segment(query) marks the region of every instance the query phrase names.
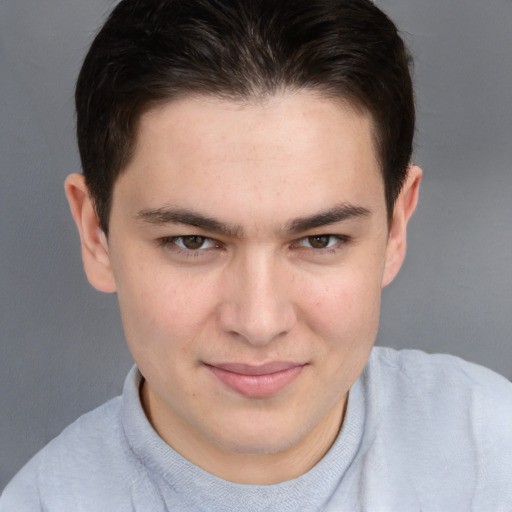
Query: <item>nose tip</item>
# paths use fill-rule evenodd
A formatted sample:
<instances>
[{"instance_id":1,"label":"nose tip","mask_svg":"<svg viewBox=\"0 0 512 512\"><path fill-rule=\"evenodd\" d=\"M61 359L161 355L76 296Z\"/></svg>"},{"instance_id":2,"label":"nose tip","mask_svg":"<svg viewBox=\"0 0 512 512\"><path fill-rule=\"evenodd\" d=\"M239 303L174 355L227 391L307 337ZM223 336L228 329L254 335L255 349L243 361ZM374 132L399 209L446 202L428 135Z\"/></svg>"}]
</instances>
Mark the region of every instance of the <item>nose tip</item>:
<instances>
[{"instance_id":1,"label":"nose tip","mask_svg":"<svg viewBox=\"0 0 512 512\"><path fill-rule=\"evenodd\" d=\"M275 339L286 335L291 329L292 322L287 320L286 316L292 317L283 312L271 312L266 308L262 308L251 315L247 315L241 312L235 313L233 320L228 330L230 334L242 338L251 345L258 346L264 346L270 343Z\"/></svg>"},{"instance_id":2,"label":"nose tip","mask_svg":"<svg viewBox=\"0 0 512 512\"><path fill-rule=\"evenodd\" d=\"M286 335L291 329L291 323L281 314L278 319L276 315L270 315L260 310L255 316L249 317L245 316L239 312L230 315L225 312L223 313L224 319L224 330L233 336L241 338L246 342L255 346L264 346L270 343L275 339ZM231 315L231 318L226 318Z\"/></svg>"},{"instance_id":3,"label":"nose tip","mask_svg":"<svg viewBox=\"0 0 512 512\"><path fill-rule=\"evenodd\" d=\"M271 343L274 339L286 335L293 327L296 321L296 315L294 305L285 282L287 278L282 274L278 277L266 267L264 271L254 272L250 276L246 273L235 285L226 289L219 313L220 326L223 331L240 338L254 346L263 346Z\"/></svg>"}]
</instances>

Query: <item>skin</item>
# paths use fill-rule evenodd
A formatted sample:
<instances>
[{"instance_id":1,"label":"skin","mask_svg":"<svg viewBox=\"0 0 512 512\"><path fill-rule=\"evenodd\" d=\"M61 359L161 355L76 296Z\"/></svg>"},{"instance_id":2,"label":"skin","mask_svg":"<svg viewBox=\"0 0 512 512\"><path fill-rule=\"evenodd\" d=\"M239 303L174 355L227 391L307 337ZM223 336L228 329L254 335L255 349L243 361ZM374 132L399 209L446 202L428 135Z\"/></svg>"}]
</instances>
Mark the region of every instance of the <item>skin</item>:
<instances>
[{"instance_id":1,"label":"skin","mask_svg":"<svg viewBox=\"0 0 512 512\"><path fill-rule=\"evenodd\" d=\"M241 104L208 97L185 98L157 107L141 117L133 158L114 186L108 242L100 227L81 175L71 175L66 182L66 192L81 236L84 265L91 284L103 292L117 292L128 345L145 380L141 396L146 415L160 436L187 459L219 477L239 483L270 484L292 479L308 471L324 456L340 430L349 390L364 368L377 334L381 291L396 275L405 255L407 222L416 207L421 170L411 165L404 188L395 205L391 226L387 221L383 181L377 161L370 118L346 105L309 93L286 93L259 103ZM293 366L291 380L277 390L251 387L249 396L230 387L215 370L227 364L242 364L252 369L275 363Z\"/></svg>"}]
</instances>

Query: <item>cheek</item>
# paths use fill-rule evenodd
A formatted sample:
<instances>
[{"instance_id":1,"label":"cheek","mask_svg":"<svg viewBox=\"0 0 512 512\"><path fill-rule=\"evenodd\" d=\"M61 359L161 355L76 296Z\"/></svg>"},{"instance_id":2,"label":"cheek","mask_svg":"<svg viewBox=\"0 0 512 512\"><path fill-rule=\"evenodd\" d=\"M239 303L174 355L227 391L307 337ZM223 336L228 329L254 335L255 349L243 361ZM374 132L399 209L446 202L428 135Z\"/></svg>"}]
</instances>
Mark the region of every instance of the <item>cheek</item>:
<instances>
[{"instance_id":1,"label":"cheek","mask_svg":"<svg viewBox=\"0 0 512 512\"><path fill-rule=\"evenodd\" d=\"M312 281L302 288L302 295L306 300L301 307L304 317L314 331L325 339L329 339L336 343L341 339L344 344L360 343L364 340L374 341L378 325L381 289L378 277L362 268L343 271L337 275L330 278L328 284Z\"/></svg>"},{"instance_id":2,"label":"cheek","mask_svg":"<svg viewBox=\"0 0 512 512\"><path fill-rule=\"evenodd\" d=\"M164 357L166 353L174 353L178 350L190 350L188 340L195 338L208 321L213 305L208 294L209 287L193 278L170 272L168 268L149 267L123 268L122 283L118 288L118 295L126 339L135 358L137 353L146 358L150 354L159 358Z\"/></svg>"}]
</instances>

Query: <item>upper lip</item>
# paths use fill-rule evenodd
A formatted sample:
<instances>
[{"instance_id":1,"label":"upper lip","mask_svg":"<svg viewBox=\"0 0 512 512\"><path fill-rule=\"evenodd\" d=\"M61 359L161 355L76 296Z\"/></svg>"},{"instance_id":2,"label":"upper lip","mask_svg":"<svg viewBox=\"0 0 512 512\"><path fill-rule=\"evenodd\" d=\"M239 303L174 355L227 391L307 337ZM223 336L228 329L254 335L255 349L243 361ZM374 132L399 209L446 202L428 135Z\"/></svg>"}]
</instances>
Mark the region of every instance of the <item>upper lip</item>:
<instances>
[{"instance_id":1,"label":"upper lip","mask_svg":"<svg viewBox=\"0 0 512 512\"><path fill-rule=\"evenodd\" d=\"M226 371L243 375L251 375L255 376L262 375L266 375L283 371L298 367L304 366L306 364L287 361L275 361L259 365L255 365L240 363L220 363L210 364L206 365Z\"/></svg>"}]
</instances>

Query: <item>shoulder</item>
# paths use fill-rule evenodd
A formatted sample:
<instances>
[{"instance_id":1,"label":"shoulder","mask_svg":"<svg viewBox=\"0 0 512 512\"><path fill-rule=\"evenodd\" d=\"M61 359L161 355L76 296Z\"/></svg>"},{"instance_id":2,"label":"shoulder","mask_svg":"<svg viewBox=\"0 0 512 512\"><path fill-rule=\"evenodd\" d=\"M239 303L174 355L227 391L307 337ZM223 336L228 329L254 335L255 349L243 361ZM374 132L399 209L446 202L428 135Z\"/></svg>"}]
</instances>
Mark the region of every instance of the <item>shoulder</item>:
<instances>
[{"instance_id":1,"label":"shoulder","mask_svg":"<svg viewBox=\"0 0 512 512\"><path fill-rule=\"evenodd\" d=\"M121 416L122 412L122 398L118 397L107 402L96 409L80 417L32 458L11 481L4 491L0 500L0 512L15 510L21 512L51 509L62 510L68 496L83 496L89 491L94 495L98 490L105 487L105 482L119 474L126 473L126 459L131 456L129 448L124 438Z\"/></svg>"},{"instance_id":2,"label":"shoulder","mask_svg":"<svg viewBox=\"0 0 512 512\"><path fill-rule=\"evenodd\" d=\"M512 498L512 383L502 376L486 368L449 355L435 354L431 355L415 350L396 351L392 349L378 347L373 351L367 368L365 378L373 421L389 446L412 455L413 465L412 474L416 469L421 470L421 479L425 481L432 480L432 489L439 485L439 475L444 475L452 484L451 492L455 494L456 482L463 486L461 474L467 485L471 486L477 503L480 496L487 500L499 500L499 493L506 492L508 499Z\"/></svg>"},{"instance_id":3,"label":"shoulder","mask_svg":"<svg viewBox=\"0 0 512 512\"><path fill-rule=\"evenodd\" d=\"M473 419L481 418L489 427L493 424L499 426L512 425L512 383L504 377L489 369L454 356L443 354L429 354L416 350L403 350L397 351L389 348L377 347L373 351L366 371L369 386L377 386L386 392L379 395L400 403L432 408L432 412L439 416L444 410L447 418L463 415L466 419L471 414Z\"/></svg>"},{"instance_id":4,"label":"shoulder","mask_svg":"<svg viewBox=\"0 0 512 512\"><path fill-rule=\"evenodd\" d=\"M420 394L442 398L439 394L451 399L461 395L474 397L485 396L491 400L491 404L496 401L504 401L512 406L512 383L504 377L485 367L466 361L459 357L446 354L430 354L417 350L398 350L382 347L374 347L369 363L369 370L378 379L394 386L398 383L403 384L399 391L408 394Z\"/></svg>"}]
</instances>

